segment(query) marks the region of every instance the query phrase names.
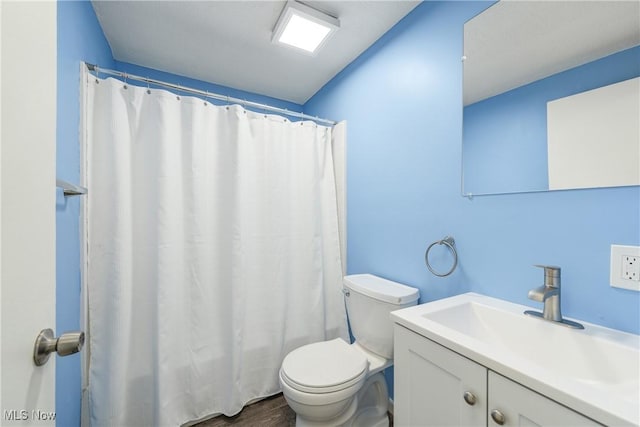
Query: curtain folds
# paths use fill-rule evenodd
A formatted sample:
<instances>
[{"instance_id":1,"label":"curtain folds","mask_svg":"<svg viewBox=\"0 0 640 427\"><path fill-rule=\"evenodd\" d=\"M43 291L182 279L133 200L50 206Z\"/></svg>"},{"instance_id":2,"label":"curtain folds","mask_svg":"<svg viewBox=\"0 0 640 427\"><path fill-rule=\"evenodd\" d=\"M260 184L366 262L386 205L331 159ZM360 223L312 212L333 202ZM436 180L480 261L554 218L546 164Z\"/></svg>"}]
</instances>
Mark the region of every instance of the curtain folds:
<instances>
[{"instance_id":1,"label":"curtain folds","mask_svg":"<svg viewBox=\"0 0 640 427\"><path fill-rule=\"evenodd\" d=\"M86 106L87 135L86 156L88 264L86 277L90 322L89 403L93 426L174 426L215 413L236 414L247 401L279 392L278 372L282 359L291 350L306 343L341 337L348 339L342 293L343 184L335 176L344 176L342 155L336 160L332 147L345 145L333 137L344 132L307 122L291 122L279 116L251 113L238 106L216 106L194 97L179 97L166 91L127 86L116 79L88 79Z\"/></svg>"}]
</instances>

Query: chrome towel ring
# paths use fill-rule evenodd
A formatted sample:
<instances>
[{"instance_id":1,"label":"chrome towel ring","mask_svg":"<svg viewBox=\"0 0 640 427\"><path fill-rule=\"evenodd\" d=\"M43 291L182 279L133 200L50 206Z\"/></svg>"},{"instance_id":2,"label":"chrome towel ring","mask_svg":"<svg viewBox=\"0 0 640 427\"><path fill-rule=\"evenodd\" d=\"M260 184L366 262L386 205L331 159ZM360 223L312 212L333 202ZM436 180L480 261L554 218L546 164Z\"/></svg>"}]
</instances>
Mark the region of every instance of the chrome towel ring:
<instances>
[{"instance_id":1,"label":"chrome towel ring","mask_svg":"<svg viewBox=\"0 0 640 427\"><path fill-rule=\"evenodd\" d=\"M454 271L457 266L458 261L458 257L457 252L455 248L455 241L453 237L447 236L443 240L436 241L429 245L425 253L425 262L430 272L439 277L445 277L449 275ZM440 273L434 270L430 264L429 259L429 251L436 245L445 245L453 255L454 261L452 267L445 273Z\"/></svg>"}]
</instances>

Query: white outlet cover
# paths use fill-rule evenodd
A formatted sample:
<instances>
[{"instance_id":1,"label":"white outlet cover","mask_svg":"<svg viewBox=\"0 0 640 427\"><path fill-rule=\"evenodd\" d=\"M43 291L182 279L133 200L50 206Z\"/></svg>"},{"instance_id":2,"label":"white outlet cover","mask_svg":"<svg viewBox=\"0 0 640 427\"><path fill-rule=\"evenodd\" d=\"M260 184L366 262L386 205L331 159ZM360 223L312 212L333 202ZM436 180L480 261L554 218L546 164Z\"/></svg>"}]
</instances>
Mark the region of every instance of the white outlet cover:
<instances>
[{"instance_id":1,"label":"white outlet cover","mask_svg":"<svg viewBox=\"0 0 640 427\"><path fill-rule=\"evenodd\" d=\"M610 285L614 287L638 291L640 291L640 281L624 278L623 271L623 267L624 257L631 256L640 258L640 246L615 245L611 245L610 270Z\"/></svg>"}]
</instances>

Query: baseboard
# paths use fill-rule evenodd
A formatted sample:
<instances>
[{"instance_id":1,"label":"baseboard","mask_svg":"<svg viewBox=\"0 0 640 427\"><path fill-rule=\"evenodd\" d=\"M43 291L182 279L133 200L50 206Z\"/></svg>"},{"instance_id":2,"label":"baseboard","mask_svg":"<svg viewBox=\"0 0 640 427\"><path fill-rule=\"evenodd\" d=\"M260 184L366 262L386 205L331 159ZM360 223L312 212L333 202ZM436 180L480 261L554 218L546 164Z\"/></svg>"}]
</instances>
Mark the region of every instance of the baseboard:
<instances>
[{"instance_id":1,"label":"baseboard","mask_svg":"<svg viewBox=\"0 0 640 427\"><path fill-rule=\"evenodd\" d=\"M394 413L394 402L392 398L389 398L389 402L388 411L392 416Z\"/></svg>"}]
</instances>

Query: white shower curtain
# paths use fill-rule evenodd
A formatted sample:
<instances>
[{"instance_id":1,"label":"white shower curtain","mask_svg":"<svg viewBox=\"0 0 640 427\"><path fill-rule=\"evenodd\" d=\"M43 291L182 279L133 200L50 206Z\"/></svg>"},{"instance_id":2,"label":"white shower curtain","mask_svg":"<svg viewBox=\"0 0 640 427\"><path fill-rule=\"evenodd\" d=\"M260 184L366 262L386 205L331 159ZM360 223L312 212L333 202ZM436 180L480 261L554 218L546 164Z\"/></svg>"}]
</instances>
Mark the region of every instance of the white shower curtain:
<instances>
[{"instance_id":1,"label":"white shower curtain","mask_svg":"<svg viewBox=\"0 0 640 427\"><path fill-rule=\"evenodd\" d=\"M305 343L347 336L341 285L342 275L339 200L336 190L333 147L344 142L332 140L332 135L344 133L306 121L293 123L279 116L251 113L238 106L215 106L200 99L125 84L119 80L90 78L86 81L86 117L87 253L86 277L90 324L89 400L92 426L174 426L215 413L236 414L247 401L279 392L278 369L286 353Z\"/></svg>"}]
</instances>

